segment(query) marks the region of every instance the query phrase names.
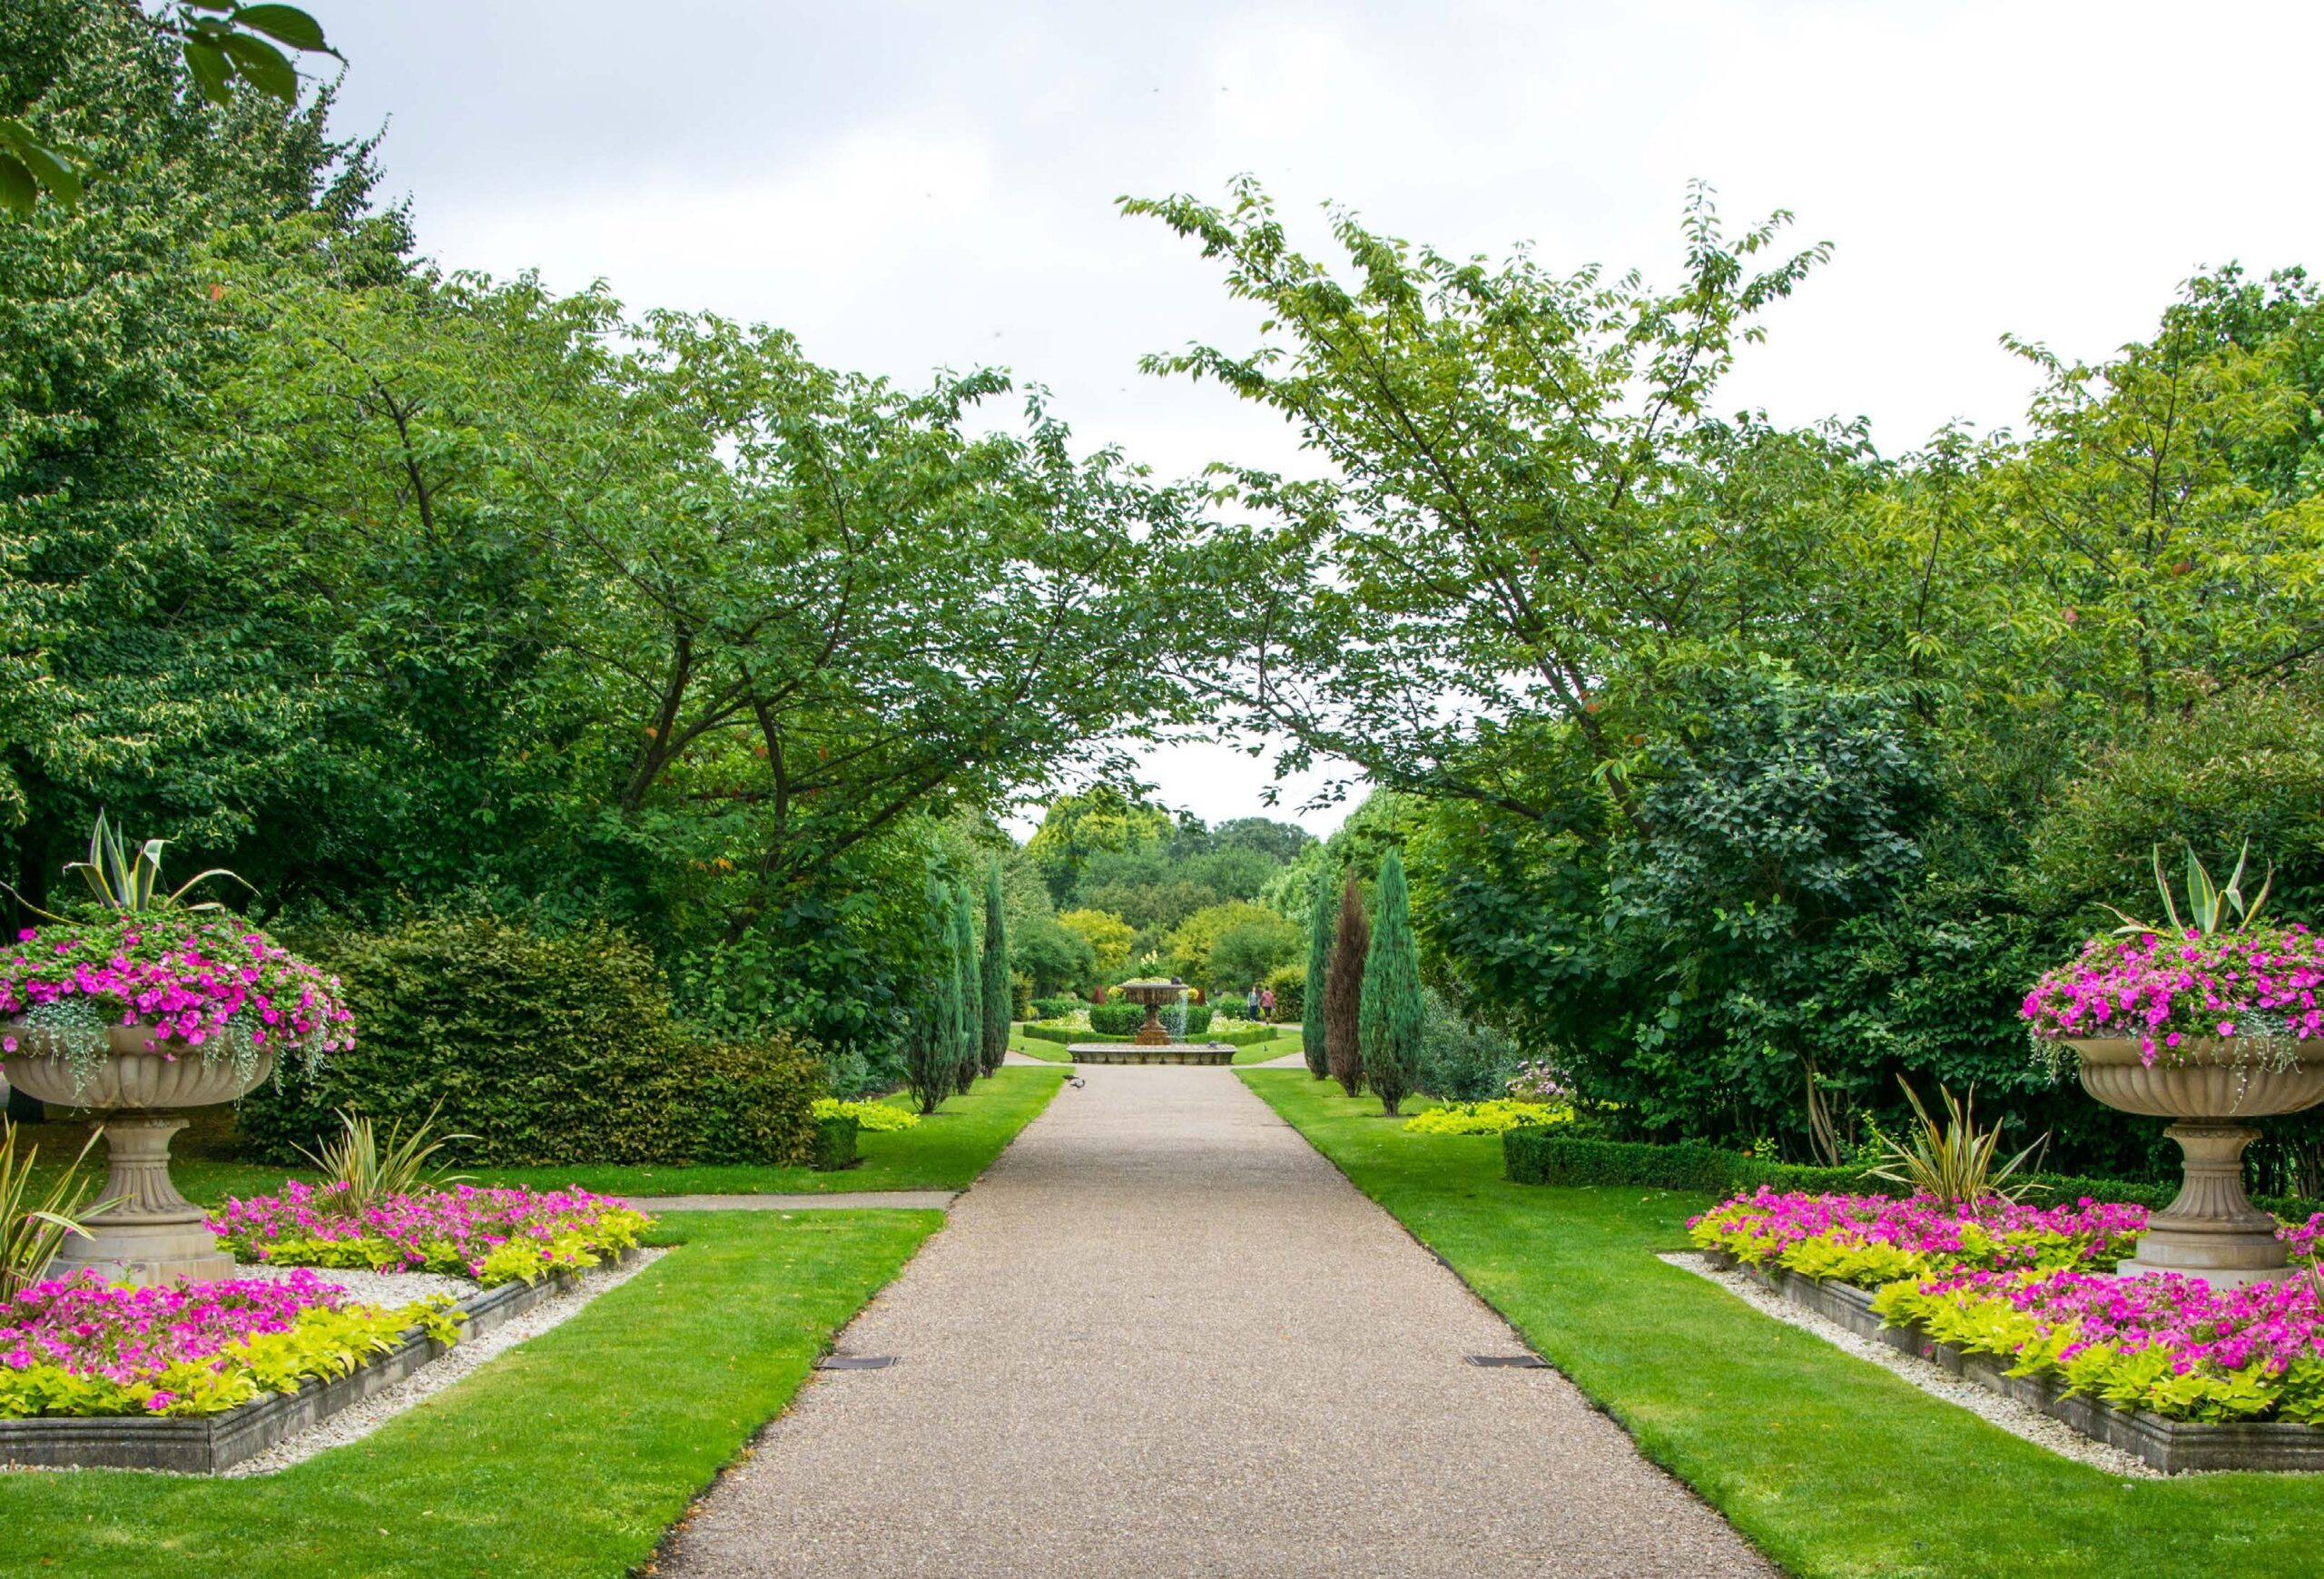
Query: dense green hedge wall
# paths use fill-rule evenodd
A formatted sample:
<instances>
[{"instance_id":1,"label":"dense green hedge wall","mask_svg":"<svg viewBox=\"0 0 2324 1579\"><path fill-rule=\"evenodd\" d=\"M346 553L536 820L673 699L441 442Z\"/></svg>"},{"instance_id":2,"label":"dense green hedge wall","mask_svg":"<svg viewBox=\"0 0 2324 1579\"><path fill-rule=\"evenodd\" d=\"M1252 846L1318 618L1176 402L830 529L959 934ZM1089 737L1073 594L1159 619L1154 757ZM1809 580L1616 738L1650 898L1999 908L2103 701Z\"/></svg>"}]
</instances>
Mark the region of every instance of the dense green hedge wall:
<instances>
[{"instance_id":1,"label":"dense green hedge wall","mask_svg":"<svg viewBox=\"0 0 2324 1579\"><path fill-rule=\"evenodd\" d=\"M271 1159L286 1162L339 1124L334 1110L342 1107L388 1123L419 1123L440 1099L440 1129L478 1137L448 1149L451 1159L502 1166L573 1162L807 1161L814 1144L811 1104L823 1086L820 1060L784 1037L742 1046L690 1040L672 1021L667 995L650 955L621 933L601 928L555 938L489 918L418 921L388 932L300 940L316 960L341 976L356 1017L357 1042L311 1076L291 1068L243 1100L241 1129Z\"/></svg>"},{"instance_id":2,"label":"dense green hedge wall","mask_svg":"<svg viewBox=\"0 0 2324 1579\"><path fill-rule=\"evenodd\" d=\"M1031 1017L1041 1019L1067 1018L1086 1005L1083 1000L1071 997L1034 998L1030 1002Z\"/></svg>"},{"instance_id":3,"label":"dense green hedge wall","mask_svg":"<svg viewBox=\"0 0 2324 1579\"><path fill-rule=\"evenodd\" d=\"M1520 1128L1503 1133L1506 1176L1517 1183L1572 1186L1611 1185L1681 1189L1725 1197L1766 1187L1782 1190L1902 1195L1903 1187L1850 1168L1832 1169L1767 1162L1745 1154L1699 1144L1654 1145L1565 1136L1550 1130ZM2047 1189L2035 1199L2066 1202L2083 1198L2141 1204L2156 1210L2169 1204L2178 1189L2176 1184L2151 1184L2067 1175L2043 1174L2037 1181ZM2293 1197L2254 1197L2259 1206L2286 1219L2304 1220L2324 1208L2324 1204Z\"/></svg>"},{"instance_id":4,"label":"dense green hedge wall","mask_svg":"<svg viewBox=\"0 0 2324 1579\"><path fill-rule=\"evenodd\" d=\"M1092 1030L1102 1034L1126 1035L1134 1034L1144 1023L1146 1011L1142 1005L1128 1002L1108 1002L1092 1006L1089 1011L1089 1020Z\"/></svg>"}]
</instances>

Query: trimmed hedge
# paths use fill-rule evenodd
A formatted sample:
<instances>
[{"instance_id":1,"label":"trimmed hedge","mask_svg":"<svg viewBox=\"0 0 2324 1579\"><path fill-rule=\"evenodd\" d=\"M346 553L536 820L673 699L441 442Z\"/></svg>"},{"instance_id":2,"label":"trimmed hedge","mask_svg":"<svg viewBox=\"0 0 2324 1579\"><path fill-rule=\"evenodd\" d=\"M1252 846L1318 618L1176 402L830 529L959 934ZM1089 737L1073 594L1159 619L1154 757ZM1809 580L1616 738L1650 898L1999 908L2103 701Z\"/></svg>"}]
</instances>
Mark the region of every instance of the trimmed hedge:
<instances>
[{"instance_id":1,"label":"trimmed hedge","mask_svg":"<svg viewBox=\"0 0 2324 1579\"><path fill-rule=\"evenodd\" d=\"M816 1119L811 1161L812 1169L820 1171L837 1171L852 1167L859 1160L860 1120L851 1113Z\"/></svg>"},{"instance_id":2,"label":"trimmed hedge","mask_svg":"<svg viewBox=\"0 0 2324 1579\"><path fill-rule=\"evenodd\" d=\"M1725 1197L1766 1187L1783 1191L1904 1195L1905 1187L1851 1168L1834 1169L1764 1161L1745 1154L1694 1143L1660 1145L1565 1136L1539 1127L1521 1127L1505 1132L1502 1141L1506 1176L1516 1183L1569 1186L1610 1185L1684 1190ZM2155 1210L2167 1206L2178 1191L2176 1183L2145 1183L2043 1173L2036 1180L2048 1190L2039 1199L2072 1201L2082 1198L2142 1205ZM2324 1203L2287 1197L2254 1197L2255 1204L2287 1220L2305 1220L2324 1209Z\"/></svg>"},{"instance_id":3,"label":"trimmed hedge","mask_svg":"<svg viewBox=\"0 0 2324 1579\"><path fill-rule=\"evenodd\" d=\"M1071 997L1034 998L1030 1002L1031 1018L1043 1019L1058 1019L1068 1017L1085 1006L1081 999Z\"/></svg>"},{"instance_id":4,"label":"trimmed hedge","mask_svg":"<svg viewBox=\"0 0 2324 1579\"><path fill-rule=\"evenodd\" d=\"M1133 1035L1143 1024L1147 1014L1144 1006L1135 1003L1117 1002L1093 1005L1088 1012L1092 1031L1104 1035Z\"/></svg>"},{"instance_id":5,"label":"trimmed hedge","mask_svg":"<svg viewBox=\"0 0 2324 1579\"><path fill-rule=\"evenodd\" d=\"M578 1162L759 1162L793 1166L809 1161L815 1143L812 1103L822 1091L822 1067L812 1051L782 1036L745 1046L693 1041L672 1021L667 994L650 953L610 928L552 937L490 918L417 921L388 932L300 939L309 955L340 976L356 1017L357 1042L310 1076L293 1067L242 1100L240 1128L267 1160L288 1163L339 1125L334 1110L344 1107L388 1125L417 1126L440 1099L439 1130L478 1137L448 1147L448 1161L512 1166Z\"/></svg>"},{"instance_id":6,"label":"trimmed hedge","mask_svg":"<svg viewBox=\"0 0 2324 1579\"><path fill-rule=\"evenodd\" d=\"M1062 1045L1076 1042L1128 1042L1134 1036L1127 1033L1106 1034L1034 1023L1021 1026L1021 1034L1028 1039L1044 1041ZM1271 1039L1275 1033L1271 1027L1256 1026L1210 1031L1205 1040L1240 1047L1253 1045ZM1198 1034L1190 1028L1189 1034Z\"/></svg>"}]
</instances>

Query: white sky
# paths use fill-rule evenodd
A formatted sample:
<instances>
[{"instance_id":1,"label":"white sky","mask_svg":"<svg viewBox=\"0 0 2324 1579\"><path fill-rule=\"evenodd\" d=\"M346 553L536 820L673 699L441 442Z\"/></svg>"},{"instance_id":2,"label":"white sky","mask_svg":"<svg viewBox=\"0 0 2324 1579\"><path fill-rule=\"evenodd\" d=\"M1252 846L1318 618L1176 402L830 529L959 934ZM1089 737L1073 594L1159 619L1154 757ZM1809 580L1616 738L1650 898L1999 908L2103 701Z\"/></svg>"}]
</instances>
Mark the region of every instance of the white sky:
<instances>
[{"instance_id":1,"label":"white sky","mask_svg":"<svg viewBox=\"0 0 2324 1579\"><path fill-rule=\"evenodd\" d=\"M444 264L504 273L536 265L560 289L604 276L630 305L704 308L792 328L818 360L919 380L933 367L996 363L1049 387L1083 440L1117 443L1170 474L1217 459L1295 465L1282 425L1216 390L1139 377L1136 357L1197 339L1245 345L1256 319L1226 299L1214 267L1154 222L1120 219L1115 198L1186 191L1217 199L1236 172L1257 173L1294 218L1334 199L1385 231L1461 252L1530 242L1558 270L1594 262L1675 279L1685 183L1713 183L1732 228L1788 206L1798 239L1839 248L1728 386L1729 406L1763 405L1780 421L1869 414L1885 449L1906 449L1955 417L1988 428L2015 420L2032 381L1995 342L2007 331L2093 357L2147 331L2178 281L2206 264L2324 264L2324 217L2309 158L2324 9L2307 5L1642 3L1021 5L556 0L306 0L350 61L343 129L392 121L383 153L389 195L412 195L422 246ZM1225 749L1179 747L1148 761L1164 799L1215 821L1253 811L1266 765Z\"/></svg>"}]
</instances>

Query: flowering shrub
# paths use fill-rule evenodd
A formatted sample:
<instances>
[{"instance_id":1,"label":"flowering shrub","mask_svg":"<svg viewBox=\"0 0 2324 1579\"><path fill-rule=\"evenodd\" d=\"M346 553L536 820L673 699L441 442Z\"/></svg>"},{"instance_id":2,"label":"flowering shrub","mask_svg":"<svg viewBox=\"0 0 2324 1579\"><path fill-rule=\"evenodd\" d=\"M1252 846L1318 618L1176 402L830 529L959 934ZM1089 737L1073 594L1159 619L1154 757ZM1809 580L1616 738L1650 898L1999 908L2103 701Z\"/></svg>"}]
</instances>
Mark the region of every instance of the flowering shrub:
<instances>
[{"instance_id":1,"label":"flowering shrub","mask_svg":"<svg viewBox=\"0 0 2324 1579\"><path fill-rule=\"evenodd\" d=\"M1404 1122L1403 1130L1420 1134L1498 1135L1519 1126L1548 1126L1571 1122L1573 1115L1571 1107L1551 1107L1541 1102L1511 1099L1495 1099L1474 1102L1450 1103L1418 1113Z\"/></svg>"},{"instance_id":2,"label":"flowering shrub","mask_svg":"<svg viewBox=\"0 0 2324 1579\"><path fill-rule=\"evenodd\" d=\"M109 1286L86 1271L74 1279L39 1283L0 1307L0 1418L42 1416L201 1415L229 1409L267 1392L295 1392L304 1380L345 1376L418 1327L448 1346L458 1333L444 1297L394 1308L354 1303L338 1288L302 1271L284 1281L235 1280L167 1288Z\"/></svg>"},{"instance_id":3,"label":"flowering shrub","mask_svg":"<svg viewBox=\"0 0 2324 1579\"><path fill-rule=\"evenodd\" d=\"M635 1243L651 1219L623 1202L579 1190L538 1192L524 1189L481 1189L467 1186L395 1196L359 1212L346 1206L344 1185L318 1189L290 1180L278 1196L230 1200L208 1220L222 1245L244 1262L390 1271L421 1270L474 1278L487 1287L521 1278L530 1283L549 1271L584 1269Z\"/></svg>"},{"instance_id":4,"label":"flowering shrub","mask_svg":"<svg viewBox=\"0 0 2324 1579\"><path fill-rule=\"evenodd\" d=\"M2083 1199L2073 1206L2042 1208L1994 1199L1958 1209L1930 1199L1775 1192L1764 1188L1751 1196L1736 1198L1689 1221L1690 1237L1699 1247L1723 1249L1753 1267L1776 1266L1810 1277L1833 1278L1863 1287L1955 1272L2098 1267L2129 1255L2146 1225L2146 1208Z\"/></svg>"},{"instance_id":5,"label":"flowering shrub","mask_svg":"<svg viewBox=\"0 0 2324 1579\"><path fill-rule=\"evenodd\" d=\"M1515 1075L1507 1081L1506 1090L1510 1098L1521 1101L1552 1104L1569 1103L1572 1097L1551 1064L1541 1061L1530 1061L1520 1065Z\"/></svg>"},{"instance_id":6,"label":"flowering shrub","mask_svg":"<svg viewBox=\"0 0 2324 1579\"><path fill-rule=\"evenodd\" d=\"M2074 962L2046 972L2024 998L2022 1012L2038 1040L2124 1038L2138 1041L2143 1061L2151 1065L2191 1038L2230 1040L2260 1058L2286 1056L2290 1042L2324 1036L2324 1011L2316 1001L2324 985L2324 937L2296 925L2230 933L2159 933L2093 939Z\"/></svg>"},{"instance_id":7,"label":"flowering shrub","mask_svg":"<svg viewBox=\"0 0 2324 1579\"><path fill-rule=\"evenodd\" d=\"M918 1114L886 1102L865 1100L842 1100L822 1097L812 1104L812 1114L817 1120L853 1117L863 1132L896 1131L916 1127L921 1120Z\"/></svg>"},{"instance_id":8,"label":"flowering shrub","mask_svg":"<svg viewBox=\"0 0 2324 1579\"><path fill-rule=\"evenodd\" d=\"M340 982L296 957L244 922L224 913L126 912L103 921L23 930L14 949L0 948L0 1022L19 1017L31 1025L68 1033L68 1056L77 1066L102 1055L105 1027L147 1026L163 1057L195 1049L204 1057L249 1059L268 1049L302 1051L311 1058L353 1044L352 1016L341 1000ZM20 1040L0 1023L0 1052L17 1051Z\"/></svg>"},{"instance_id":9,"label":"flowering shrub","mask_svg":"<svg viewBox=\"0 0 2324 1579\"><path fill-rule=\"evenodd\" d=\"M2299 1278L2215 1290L2199 1279L2162 1274L2122 1279L2059 1269L2030 1273L1984 1271L1891 1284L1875 1296L1873 1310L1892 1324L1915 1324L1938 1341L2010 1361L2010 1375L2053 1378L2069 1393L2092 1395L2118 1407L2150 1410L2167 1418L2204 1421L2275 1419L2324 1425L2324 1319L2314 1278Z\"/></svg>"}]
</instances>

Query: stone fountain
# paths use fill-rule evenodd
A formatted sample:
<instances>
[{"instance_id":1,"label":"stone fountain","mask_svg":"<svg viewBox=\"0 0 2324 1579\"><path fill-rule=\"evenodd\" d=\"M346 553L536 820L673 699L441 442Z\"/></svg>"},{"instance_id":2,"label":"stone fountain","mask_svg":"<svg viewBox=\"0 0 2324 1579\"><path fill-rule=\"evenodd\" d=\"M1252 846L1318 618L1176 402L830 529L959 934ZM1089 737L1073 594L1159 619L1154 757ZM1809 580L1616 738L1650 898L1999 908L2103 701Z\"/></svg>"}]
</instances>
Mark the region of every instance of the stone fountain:
<instances>
[{"instance_id":1,"label":"stone fountain","mask_svg":"<svg viewBox=\"0 0 2324 1579\"><path fill-rule=\"evenodd\" d=\"M1089 1041L1070 1044L1068 1051L1077 1062L1095 1063L1230 1065L1236 1050L1230 1043L1191 1042L1174 1035L1160 1017L1163 1008L1182 1003L1191 989L1178 981L1135 981L1123 983L1118 990L1124 1000L1145 1007L1145 1020L1130 1043Z\"/></svg>"}]
</instances>

